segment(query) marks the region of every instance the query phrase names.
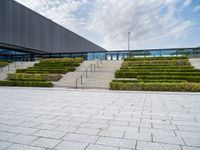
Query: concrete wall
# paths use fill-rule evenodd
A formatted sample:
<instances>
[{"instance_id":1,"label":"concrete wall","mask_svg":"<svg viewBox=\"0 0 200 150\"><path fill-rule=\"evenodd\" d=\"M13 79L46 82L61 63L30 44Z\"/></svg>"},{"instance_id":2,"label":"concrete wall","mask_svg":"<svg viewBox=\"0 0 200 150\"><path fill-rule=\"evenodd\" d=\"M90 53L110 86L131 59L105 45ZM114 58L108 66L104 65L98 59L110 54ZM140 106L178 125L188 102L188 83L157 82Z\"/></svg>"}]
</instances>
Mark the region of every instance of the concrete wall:
<instances>
[{"instance_id":1,"label":"concrete wall","mask_svg":"<svg viewBox=\"0 0 200 150\"><path fill-rule=\"evenodd\" d=\"M5 45L10 45L24 48L28 50L35 50L42 51L50 53L64 53L79 52L100 51L104 51L106 50L93 43L74 33L68 30L48 19L31 10L20 4L12 0L0 0L0 45L4 44Z\"/></svg>"}]
</instances>

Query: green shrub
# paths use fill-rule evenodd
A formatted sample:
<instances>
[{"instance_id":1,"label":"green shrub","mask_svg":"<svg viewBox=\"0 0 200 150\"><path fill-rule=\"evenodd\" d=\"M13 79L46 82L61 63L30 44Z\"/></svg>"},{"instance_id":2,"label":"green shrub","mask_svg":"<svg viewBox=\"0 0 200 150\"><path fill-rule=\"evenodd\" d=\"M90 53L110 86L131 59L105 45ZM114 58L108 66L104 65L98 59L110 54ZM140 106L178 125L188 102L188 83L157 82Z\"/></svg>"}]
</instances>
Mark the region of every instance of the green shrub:
<instances>
[{"instance_id":1,"label":"green shrub","mask_svg":"<svg viewBox=\"0 0 200 150\"><path fill-rule=\"evenodd\" d=\"M0 61L0 67L4 67L9 64L8 62Z\"/></svg>"},{"instance_id":2,"label":"green shrub","mask_svg":"<svg viewBox=\"0 0 200 150\"><path fill-rule=\"evenodd\" d=\"M121 72L131 72L129 73L134 72L138 73L141 72L200 72L200 69L179 69L175 68L173 69L147 69L149 70L145 69L121 69L116 71Z\"/></svg>"},{"instance_id":3,"label":"green shrub","mask_svg":"<svg viewBox=\"0 0 200 150\"><path fill-rule=\"evenodd\" d=\"M11 86L26 87L53 87L53 84L50 82L46 82L32 81L13 81L7 80L9 81L4 80L6 81L0 81L0 86Z\"/></svg>"},{"instance_id":4,"label":"green shrub","mask_svg":"<svg viewBox=\"0 0 200 150\"><path fill-rule=\"evenodd\" d=\"M110 85L110 89L113 90L125 90L142 91L176 91L187 92L185 91L192 92L200 92L200 84L198 83L165 83L142 83L144 82L136 83L131 83L115 82L111 82Z\"/></svg>"},{"instance_id":5,"label":"green shrub","mask_svg":"<svg viewBox=\"0 0 200 150\"><path fill-rule=\"evenodd\" d=\"M74 69L76 68L72 69L73 68L67 69L42 69L33 68L29 69L17 69L16 72L19 73L24 73L37 74L41 74L39 73L44 74L50 73L53 74L64 74L73 70L76 70Z\"/></svg>"},{"instance_id":6,"label":"green shrub","mask_svg":"<svg viewBox=\"0 0 200 150\"><path fill-rule=\"evenodd\" d=\"M141 80L185 80L189 82L198 82L196 83L200 82L200 76L158 76L160 75L156 76L140 76L142 75L136 77L138 78L136 79Z\"/></svg>"},{"instance_id":7,"label":"green shrub","mask_svg":"<svg viewBox=\"0 0 200 150\"><path fill-rule=\"evenodd\" d=\"M194 67L190 65L178 66L166 66L160 65L152 66L146 65L140 66L134 65L136 66L125 67L121 67L121 69L194 69Z\"/></svg>"},{"instance_id":8,"label":"green shrub","mask_svg":"<svg viewBox=\"0 0 200 150\"><path fill-rule=\"evenodd\" d=\"M200 72L149 72L151 71L147 72L149 71L145 72L124 72L118 71L115 73L115 77L118 78L135 78L139 75L154 76L152 75L159 76L157 75L162 76L160 75L165 76L200 76Z\"/></svg>"},{"instance_id":9,"label":"green shrub","mask_svg":"<svg viewBox=\"0 0 200 150\"><path fill-rule=\"evenodd\" d=\"M172 60L183 59L187 59L187 57L183 56L179 57L150 57L136 58L128 57L130 58L125 58L124 61L137 61L152 60Z\"/></svg>"},{"instance_id":10,"label":"green shrub","mask_svg":"<svg viewBox=\"0 0 200 150\"><path fill-rule=\"evenodd\" d=\"M52 64L56 64L54 63L59 64L68 64L68 65L76 63L77 64L79 64L83 62L85 60L82 58L50 58L46 59L43 59L39 62L41 63Z\"/></svg>"},{"instance_id":11,"label":"green shrub","mask_svg":"<svg viewBox=\"0 0 200 150\"><path fill-rule=\"evenodd\" d=\"M13 74L8 74L8 75L7 79L11 80L26 81L56 81L60 80L62 76L59 74L32 74L20 73L17 73Z\"/></svg>"},{"instance_id":12,"label":"green shrub","mask_svg":"<svg viewBox=\"0 0 200 150\"><path fill-rule=\"evenodd\" d=\"M185 80L112 80L112 82L119 82L128 83L132 83L145 82L169 82L169 83L173 82L177 83L184 82L188 82Z\"/></svg>"},{"instance_id":13,"label":"green shrub","mask_svg":"<svg viewBox=\"0 0 200 150\"><path fill-rule=\"evenodd\" d=\"M176 60L161 60L145 61L124 61L122 65L122 67L128 67L136 65L139 66L145 66L143 65L154 66L160 65L167 66L172 66L176 65L177 66L190 65L190 64L187 59L180 59Z\"/></svg>"}]
</instances>

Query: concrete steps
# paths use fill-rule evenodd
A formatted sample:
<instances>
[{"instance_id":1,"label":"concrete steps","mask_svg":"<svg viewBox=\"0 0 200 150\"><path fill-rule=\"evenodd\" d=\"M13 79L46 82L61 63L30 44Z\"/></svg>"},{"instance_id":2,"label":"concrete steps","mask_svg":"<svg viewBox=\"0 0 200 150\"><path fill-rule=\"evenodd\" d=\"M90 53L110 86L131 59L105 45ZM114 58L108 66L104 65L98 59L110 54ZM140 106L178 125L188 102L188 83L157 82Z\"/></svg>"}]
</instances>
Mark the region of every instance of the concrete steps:
<instances>
[{"instance_id":1,"label":"concrete steps","mask_svg":"<svg viewBox=\"0 0 200 150\"><path fill-rule=\"evenodd\" d=\"M193 67L194 66L196 69L200 69L200 58L190 58L189 61Z\"/></svg>"},{"instance_id":2,"label":"concrete steps","mask_svg":"<svg viewBox=\"0 0 200 150\"><path fill-rule=\"evenodd\" d=\"M95 69L97 70L96 71L90 72L91 68L90 65L92 64L96 64L97 67L97 61L85 61L77 68L75 72L71 72L64 75L62 79L58 82L54 82L54 85L57 87L76 88L76 79L83 75L83 84L79 83L82 81L78 80L78 88L85 88L92 89L90 88L99 89L108 89L109 87L109 83L113 78L114 80L114 75L115 71L121 67L122 61L102 61L102 63L99 63L99 67ZM88 67L89 72L88 73L88 78L86 78L86 73L85 71Z\"/></svg>"},{"instance_id":3,"label":"concrete steps","mask_svg":"<svg viewBox=\"0 0 200 150\"><path fill-rule=\"evenodd\" d=\"M34 66L35 63L38 63L35 61L24 61L22 62L15 62L11 63L8 65L2 68L0 68L0 80L5 80L7 78L7 74L14 73L15 73L17 69L26 69L26 68Z\"/></svg>"}]
</instances>

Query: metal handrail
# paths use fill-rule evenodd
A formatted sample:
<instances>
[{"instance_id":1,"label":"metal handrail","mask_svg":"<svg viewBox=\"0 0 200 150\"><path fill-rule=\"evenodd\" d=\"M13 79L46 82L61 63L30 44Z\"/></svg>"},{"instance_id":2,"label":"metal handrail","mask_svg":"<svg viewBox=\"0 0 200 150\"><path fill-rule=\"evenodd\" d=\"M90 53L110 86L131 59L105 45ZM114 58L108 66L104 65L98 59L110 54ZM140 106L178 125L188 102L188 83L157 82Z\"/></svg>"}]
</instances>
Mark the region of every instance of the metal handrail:
<instances>
[{"instance_id":1,"label":"metal handrail","mask_svg":"<svg viewBox=\"0 0 200 150\"><path fill-rule=\"evenodd\" d=\"M88 71L89 67L92 73L93 69L95 73L96 69L96 64L98 69L99 67L99 63L102 64L102 60L101 59L103 55L102 56L101 55L95 64L93 64L91 63L86 69L84 72L81 73L83 74L79 75L81 76L76 79L75 80L75 85L76 83L75 87L78 88L78 81L81 80L81 86L83 83L83 77L86 72L86 78L88 78Z\"/></svg>"},{"instance_id":2,"label":"metal handrail","mask_svg":"<svg viewBox=\"0 0 200 150\"><path fill-rule=\"evenodd\" d=\"M13 63L15 63L15 68L17 68L17 62L18 62L22 61L21 62L22 67L24 65L23 61L27 58L31 58L29 57L26 57L22 58L18 60L17 60ZM10 71L10 67L11 63L8 63L7 67L7 71ZM3 71L3 67L1 67L1 73Z\"/></svg>"}]
</instances>

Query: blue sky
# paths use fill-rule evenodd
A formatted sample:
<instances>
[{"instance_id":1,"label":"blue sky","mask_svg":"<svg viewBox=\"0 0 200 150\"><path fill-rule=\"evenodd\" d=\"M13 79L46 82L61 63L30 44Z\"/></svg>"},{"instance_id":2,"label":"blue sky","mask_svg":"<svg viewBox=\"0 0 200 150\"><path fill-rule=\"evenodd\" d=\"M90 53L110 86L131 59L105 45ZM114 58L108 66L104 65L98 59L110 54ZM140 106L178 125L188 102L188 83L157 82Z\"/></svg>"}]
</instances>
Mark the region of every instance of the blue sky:
<instances>
[{"instance_id":1,"label":"blue sky","mask_svg":"<svg viewBox=\"0 0 200 150\"><path fill-rule=\"evenodd\" d=\"M127 38L128 32L131 32L131 49L163 48L182 47L195 47L200 46L200 0L125 0L121 1L117 0L15 0L35 11L50 19L75 32L101 46L109 50L116 50L127 49Z\"/></svg>"}]
</instances>

